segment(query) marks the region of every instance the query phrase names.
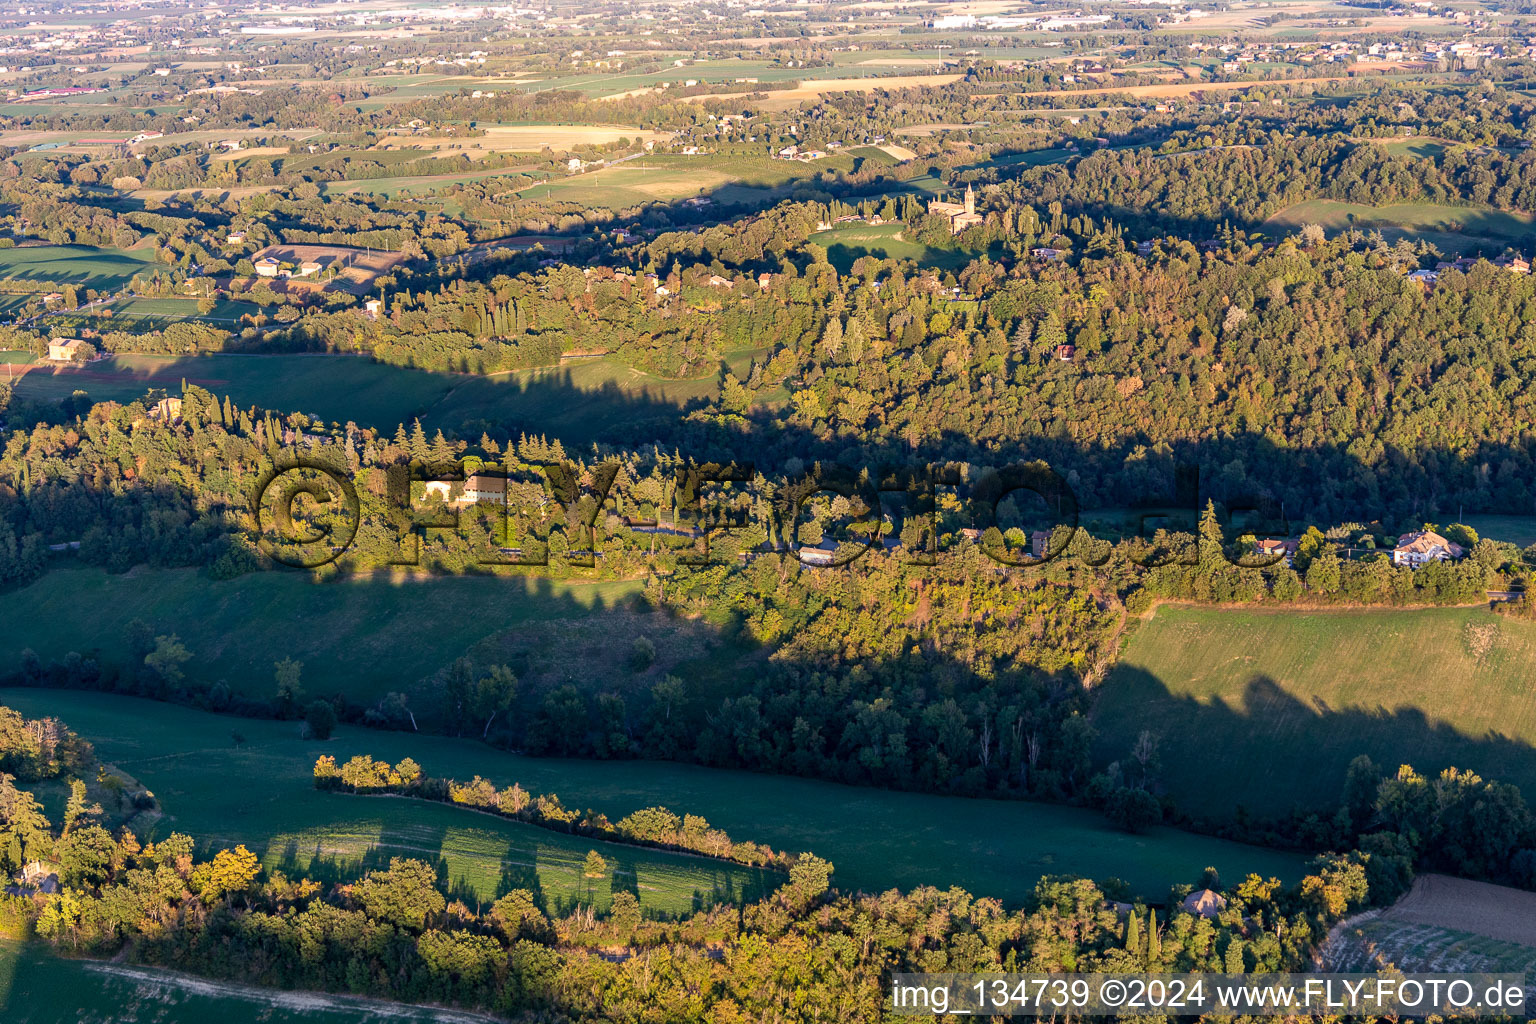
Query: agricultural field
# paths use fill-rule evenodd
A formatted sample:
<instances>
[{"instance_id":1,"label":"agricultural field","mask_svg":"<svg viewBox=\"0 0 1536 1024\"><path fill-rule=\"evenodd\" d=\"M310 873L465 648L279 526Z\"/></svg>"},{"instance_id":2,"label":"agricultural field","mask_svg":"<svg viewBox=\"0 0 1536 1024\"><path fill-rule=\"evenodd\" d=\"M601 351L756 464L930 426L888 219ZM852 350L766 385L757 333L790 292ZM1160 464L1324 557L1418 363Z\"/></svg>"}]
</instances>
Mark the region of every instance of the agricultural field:
<instances>
[{"instance_id":1,"label":"agricultural field","mask_svg":"<svg viewBox=\"0 0 1536 1024\"><path fill-rule=\"evenodd\" d=\"M623 431L632 442L647 421L676 417L688 403L718 394L718 377L671 379L652 376L607 357L569 359L559 366L489 375L441 374L374 362L366 356L313 354L264 355L220 353L190 357L143 355L115 355L79 368L36 367L16 385L19 398L52 402L83 389L95 400L134 401L153 388L178 392L183 380L229 398L238 406L303 412L330 422L350 422L390 430L419 416L430 429L456 430L484 422L504 424L514 437L519 431L540 432L578 446ZM725 365L744 380L756 350L742 350L726 357Z\"/></svg>"},{"instance_id":2,"label":"agricultural field","mask_svg":"<svg viewBox=\"0 0 1536 1024\"><path fill-rule=\"evenodd\" d=\"M380 142L377 150L366 150L363 154L375 154L380 150L407 150L413 158L431 155L440 156L451 153L519 152L538 153L547 148L560 153L581 145L603 145L627 139L634 143L662 140L670 136L666 133L625 125L483 124L475 126L485 134L471 137L410 135L390 137Z\"/></svg>"},{"instance_id":3,"label":"agricultural field","mask_svg":"<svg viewBox=\"0 0 1536 1024\"><path fill-rule=\"evenodd\" d=\"M874 147L857 147L808 163L771 159L765 156L723 154L688 156L666 154L642 157L625 163L530 185L521 190L525 198L580 203L596 207L622 208L659 200L674 200L701 196L719 204L761 203L789 195L796 184L822 171L851 170L871 159L882 165L894 165L897 159Z\"/></svg>"},{"instance_id":4,"label":"agricultural field","mask_svg":"<svg viewBox=\"0 0 1536 1024\"><path fill-rule=\"evenodd\" d=\"M325 182L320 185L323 194L369 194L392 198L407 194L432 191L463 183L517 172L513 168L475 169L471 163L464 171L446 174L383 177L358 180ZM257 186L255 191L265 191L267 186ZM206 190L216 192L237 190Z\"/></svg>"},{"instance_id":5,"label":"agricultural field","mask_svg":"<svg viewBox=\"0 0 1536 1024\"><path fill-rule=\"evenodd\" d=\"M603 842L502 819L467 808L405 798L321 792L313 787L313 761L324 752L342 758L401 747L398 742L373 743L375 735L405 741L413 750L416 738L347 728L325 744L300 739L298 724L250 721L97 694L50 694L45 691L0 691L6 706L43 703L69 711L74 728L97 744L100 757L145 784L159 801L164 814L151 827L156 837L180 830L214 849L246 844L268 867L325 880L348 880L399 855L434 862L448 891L471 905L490 902L513 888L531 889L551 911L566 912L580 904L606 909L615 890L630 889L648 912L673 916L722 900L740 903L780 884L779 874L707 858ZM430 747L391 755L391 760L414 756L427 771L468 778L478 771L460 743L457 760L436 757ZM611 878L586 879L581 864L594 848L614 867ZM61 811L55 798L44 805L56 817ZM547 784L538 792L566 794Z\"/></svg>"},{"instance_id":6,"label":"agricultural field","mask_svg":"<svg viewBox=\"0 0 1536 1024\"><path fill-rule=\"evenodd\" d=\"M1291 233L1306 224L1317 224L1332 233L1350 228L1362 231L1380 231L1390 242L1402 238L1431 242L1447 254L1496 256L1507 247L1529 250L1536 245L1536 218L1529 214L1475 207L1443 205L1430 203L1371 206L1331 200L1312 200L1284 209L1264 222L1265 228L1278 233Z\"/></svg>"},{"instance_id":7,"label":"agricultural field","mask_svg":"<svg viewBox=\"0 0 1536 1024\"><path fill-rule=\"evenodd\" d=\"M1094 717L1102 761L1125 757L1142 729L1160 740L1163 784L1184 811L1215 820L1231 816L1240 805L1257 812L1298 806L1331 810L1339 798L1348 762L1365 753L1387 772L1406 761L1428 775L1451 765L1521 786L1529 798L1536 793L1536 765L1530 753L1536 738L1536 713L1527 682L1536 668L1536 624L1494 615L1482 608L1389 609L1322 611L1242 610L1163 606L1132 633L1121 658L1100 688Z\"/></svg>"},{"instance_id":8,"label":"agricultural field","mask_svg":"<svg viewBox=\"0 0 1536 1024\"><path fill-rule=\"evenodd\" d=\"M193 320L229 327L238 323L244 315L261 313L261 307L251 302L221 298L206 315L198 307L198 300L191 298L162 298L132 297L82 311L72 311L49 315L43 323L49 327L62 327L73 331L83 327L100 332L123 331L151 331L161 329L172 323Z\"/></svg>"},{"instance_id":9,"label":"agricultural field","mask_svg":"<svg viewBox=\"0 0 1536 1024\"><path fill-rule=\"evenodd\" d=\"M382 1024L493 1024L493 1019L462 1011L381 1002L342 995L284 991L203 979L175 972L130 965L53 956L42 943L17 943L0 940L0 1018L11 1024L213 1024Z\"/></svg>"},{"instance_id":10,"label":"agricultural field","mask_svg":"<svg viewBox=\"0 0 1536 1024\"><path fill-rule=\"evenodd\" d=\"M882 224L850 223L812 234L809 242L827 247L829 261L842 273L846 274L857 259L867 255L883 259L912 259L923 267L957 270L969 264L977 256L974 251L962 249L936 249L921 243L913 242L903 237L904 224L898 223Z\"/></svg>"},{"instance_id":11,"label":"agricultural field","mask_svg":"<svg viewBox=\"0 0 1536 1024\"><path fill-rule=\"evenodd\" d=\"M962 76L951 74L914 74L918 68L937 68L941 61L900 53L887 57L867 52L841 54L830 67L792 67L771 62L731 58L690 60L682 67L673 66L649 72L598 72L547 77L523 83L505 83L508 88L521 86L532 92L553 89L578 91L590 97L609 99L631 96L658 89L664 81L674 88L691 79L701 84L727 84L744 91L756 83L737 83L736 79L753 79L762 84L797 81L803 84L796 89L768 91L770 101L796 93L792 105L821 94L815 90L842 91L878 88L900 88L915 84L945 84ZM721 93L692 97L700 99L720 99Z\"/></svg>"},{"instance_id":12,"label":"agricultural field","mask_svg":"<svg viewBox=\"0 0 1536 1024\"><path fill-rule=\"evenodd\" d=\"M1330 972L1373 971L1390 964L1404 971L1504 972L1526 974L1536 968L1536 893L1441 875L1428 874L1417 877L1411 891L1391 907L1362 914L1340 923L1331 934L1322 954Z\"/></svg>"},{"instance_id":13,"label":"agricultural field","mask_svg":"<svg viewBox=\"0 0 1536 1024\"><path fill-rule=\"evenodd\" d=\"M486 877L507 847L488 849L475 829L510 836L511 824L460 808L389 798L320 793L312 788L312 761L322 752L341 758L364 752L394 761L410 755L430 774L459 778L480 774L502 787L517 782L532 792L557 793L566 805L599 810L613 819L655 804L702 816L734 837L768 843L773 849L815 852L836 864L839 886L870 891L921 885L956 886L1016 903L1024 901L1041 875L1068 872L1099 878L1120 877L1140 894L1161 899L1172 884L1196 879L1207 864L1231 879L1253 872L1295 882L1305 858L1162 828L1135 836L1114 828L1094 811L1017 801L977 800L841 786L833 783L657 762L533 759L498 751L477 742L344 726L325 744L299 739L298 725L220 716L164 704L89 692L3 689L0 702L31 716L55 714L97 744L99 755L147 784L166 807L166 825L221 842L258 842L266 833L283 833L284 839L261 848L275 862L307 855L318 840L321 858L348 860L327 850L332 833L347 852L377 841L444 858L467 878ZM677 858L700 874L678 882L657 866L637 867L642 884L670 885L676 899L689 884L715 883L718 861ZM558 885L564 863L553 849L538 856L539 884ZM551 846L562 836L525 826ZM627 860L671 855L632 850Z\"/></svg>"},{"instance_id":14,"label":"agricultural field","mask_svg":"<svg viewBox=\"0 0 1536 1024\"><path fill-rule=\"evenodd\" d=\"M46 281L112 291L124 287L137 273L157 266L157 249L150 247L128 250L75 245L45 245L0 249L0 281Z\"/></svg>"},{"instance_id":15,"label":"agricultural field","mask_svg":"<svg viewBox=\"0 0 1536 1024\"><path fill-rule=\"evenodd\" d=\"M108 307L113 314L109 323L99 324L98 328L104 330L121 329L121 323L126 320L142 321L144 325L158 327L168 323L186 320L202 320L214 323L235 323L245 316L260 313L261 307L253 303L232 299L217 299L213 309L204 314L198 307L198 300L189 298L159 298L136 297L115 301Z\"/></svg>"}]
</instances>

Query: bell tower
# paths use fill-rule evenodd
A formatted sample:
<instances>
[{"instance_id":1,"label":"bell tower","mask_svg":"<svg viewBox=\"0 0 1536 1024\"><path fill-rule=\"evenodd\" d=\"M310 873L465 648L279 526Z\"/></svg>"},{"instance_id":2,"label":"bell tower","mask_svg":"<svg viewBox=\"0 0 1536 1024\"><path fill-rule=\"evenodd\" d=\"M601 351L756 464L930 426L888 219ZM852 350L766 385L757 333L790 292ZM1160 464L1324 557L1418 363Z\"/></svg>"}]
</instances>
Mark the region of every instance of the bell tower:
<instances>
[{"instance_id":1,"label":"bell tower","mask_svg":"<svg viewBox=\"0 0 1536 1024\"><path fill-rule=\"evenodd\" d=\"M974 215L975 211L975 199L973 190L970 184L968 184L964 196L964 205L965 213L969 215Z\"/></svg>"}]
</instances>

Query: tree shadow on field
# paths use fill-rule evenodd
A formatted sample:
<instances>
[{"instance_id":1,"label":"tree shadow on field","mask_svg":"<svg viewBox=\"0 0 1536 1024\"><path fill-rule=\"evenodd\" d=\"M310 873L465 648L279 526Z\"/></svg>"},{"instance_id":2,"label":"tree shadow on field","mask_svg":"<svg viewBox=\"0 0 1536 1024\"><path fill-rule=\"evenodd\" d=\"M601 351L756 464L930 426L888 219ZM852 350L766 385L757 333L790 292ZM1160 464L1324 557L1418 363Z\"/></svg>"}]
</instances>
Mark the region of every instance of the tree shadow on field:
<instances>
[{"instance_id":1,"label":"tree shadow on field","mask_svg":"<svg viewBox=\"0 0 1536 1024\"><path fill-rule=\"evenodd\" d=\"M1408 706L1331 707L1318 697L1307 701L1265 674L1249 677L1238 699L1201 699L1173 691L1162 679L1140 667L1120 665L1099 688L1093 721L1099 732L1097 760L1131 765L1130 749L1142 729L1159 737L1160 782L1187 820L1208 825L1244 818L1273 819L1294 809L1329 816L1338 809L1350 760L1361 754L1369 755L1382 775L1392 775L1400 764L1411 764L1421 775L1432 776L1452 766L1522 788L1527 800L1536 799L1536 751L1529 743L1494 730L1475 736Z\"/></svg>"}]
</instances>

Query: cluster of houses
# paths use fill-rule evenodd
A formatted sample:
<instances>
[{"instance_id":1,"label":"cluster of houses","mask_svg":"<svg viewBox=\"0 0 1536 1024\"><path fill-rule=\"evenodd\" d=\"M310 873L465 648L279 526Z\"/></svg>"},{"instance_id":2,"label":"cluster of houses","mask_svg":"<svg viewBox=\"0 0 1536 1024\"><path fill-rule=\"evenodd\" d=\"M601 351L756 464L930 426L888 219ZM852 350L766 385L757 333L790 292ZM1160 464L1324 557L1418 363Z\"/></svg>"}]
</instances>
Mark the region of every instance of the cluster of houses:
<instances>
[{"instance_id":1,"label":"cluster of houses","mask_svg":"<svg viewBox=\"0 0 1536 1024\"><path fill-rule=\"evenodd\" d=\"M1431 562L1456 560L1465 556L1465 549L1434 531L1422 530L1401 534L1391 552L1391 561L1394 566L1416 569ZM1254 547L1255 553L1262 556L1282 558L1285 565L1290 566L1298 549L1298 539L1263 538L1256 541Z\"/></svg>"},{"instance_id":2,"label":"cluster of houses","mask_svg":"<svg viewBox=\"0 0 1536 1024\"><path fill-rule=\"evenodd\" d=\"M1449 261L1439 261L1434 270L1422 269L1414 270L1407 275L1408 279L1420 284L1427 289L1432 288L1438 281L1442 273L1452 270L1464 273L1471 269L1479 262L1479 258L1467 257L1459 257ZM1531 273L1531 264L1519 255L1499 257L1492 264L1514 274L1525 275Z\"/></svg>"}]
</instances>

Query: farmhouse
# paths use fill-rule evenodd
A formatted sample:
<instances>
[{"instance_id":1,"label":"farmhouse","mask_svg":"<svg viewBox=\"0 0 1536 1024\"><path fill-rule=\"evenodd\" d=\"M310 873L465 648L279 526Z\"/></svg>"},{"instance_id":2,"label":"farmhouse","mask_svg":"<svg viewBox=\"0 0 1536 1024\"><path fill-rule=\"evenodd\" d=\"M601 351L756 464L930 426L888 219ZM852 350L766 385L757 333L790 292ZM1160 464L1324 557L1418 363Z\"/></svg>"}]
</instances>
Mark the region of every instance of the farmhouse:
<instances>
[{"instance_id":1,"label":"farmhouse","mask_svg":"<svg viewBox=\"0 0 1536 1024\"><path fill-rule=\"evenodd\" d=\"M297 275L301 277L316 274L320 271L321 266L320 262L312 260L305 260L300 264Z\"/></svg>"},{"instance_id":2,"label":"farmhouse","mask_svg":"<svg viewBox=\"0 0 1536 1024\"><path fill-rule=\"evenodd\" d=\"M257 276L273 278L282 275L282 262L268 255L254 262Z\"/></svg>"},{"instance_id":3,"label":"farmhouse","mask_svg":"<svg viewBox=\"0 0 1536 1024\"><path fill-rule=\"evenodd\" d=\"M1424 530L1401 535L1392 553L1393 565L1417 568L1431 561L1443 561L1462 557L1465 552L1461 546L1432 531Z\"/></svg>"},{"instance_id":4,"label":"farmhouse","mask_svg":"<svg viewBox=\"0 0 1536 1024\"><path fill-rule=\"evenodd\" d=\"M1298 547L1298 541L1294 539L1263 538L1255 541L1254 548L1256 554L1269 557L1282 556L1285 565L1290 566Z\"/></svg>"},{"instance_id":5,"label":"farmhouse","mask_svg":"<svg viewBox=\"0 0 1536 1024\"><path fill-rule=\"evenodd\" d=\"M243 244L247 238L245 232L229 232L226 237L226 244L233 246Z\"/></svg>"},{"instance_id":6,"label":"farmhouse","mask_svg":"<svg viewBox=\"0 0 1536 1024\"><path fill-rule=\"evenodd\" d=\"M380 318L382 306L382 300L378 299L368 299L364 304L366 314L375 320Z\"/></svg>"},{"instance_id":7,"label":"farmhouse","mask_svg":"<svg viewBox=\"0 0 1536 1024\"><path fill-rule=\"evenodd\" d=\"M53 339L49 345L48 360L56 362L63 362L84 361L91 351L85 341L81 339Z\"/></svg>"},{"instance_id":8,"label":"farmhouse","mask_svg":"<svg viewBox=\"0 0 1536 1024\"><path fill-rule=\"evenodd\" d=\"M476 474L469 477L465 482L463 496L465 503L491 502L505 505L507 494L507 478Z\"/></svg>"},{"instance_id":9,"label":"farmhouse","mask_svg":"<svg viewBox=\"0 0 1536 1024\"><path fill-rule=\"evenodd\" d=\"M970 227L982 223L983 218L975 212L975 199L973 189L967 185L962 204L935 200L930 202L928 209L929 214L948 218L952 234L957 234Z\"/></svg>"}]
</instances>

